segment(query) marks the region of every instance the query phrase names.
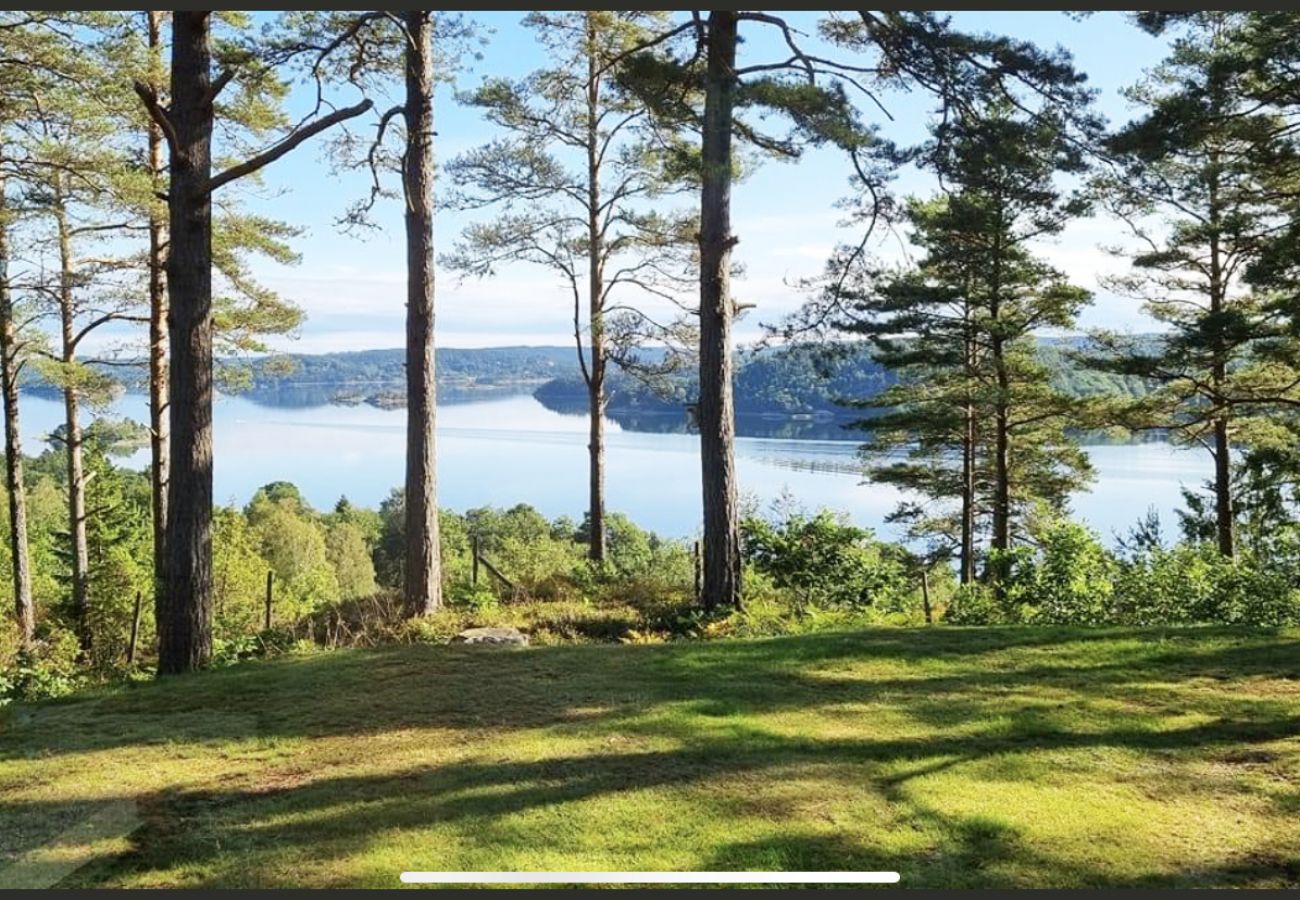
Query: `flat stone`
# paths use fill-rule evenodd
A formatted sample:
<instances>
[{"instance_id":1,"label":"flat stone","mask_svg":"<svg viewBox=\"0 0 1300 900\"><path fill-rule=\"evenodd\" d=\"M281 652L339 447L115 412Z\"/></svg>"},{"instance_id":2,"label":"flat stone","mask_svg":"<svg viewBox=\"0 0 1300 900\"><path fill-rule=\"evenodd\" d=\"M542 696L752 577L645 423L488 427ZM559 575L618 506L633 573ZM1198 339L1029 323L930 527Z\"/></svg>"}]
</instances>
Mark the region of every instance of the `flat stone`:
<instances>
[{"instance_id":1,"label":"flat stone","mask_svg":"<svg viewBox=\"0 0 1300 900\"><path fill-rule=\"evenodd\" d=\"M497 646L527 646L529 642L528 636L517 629L512 627L481 627L468 629L461 632L451 639L453 643L458 643Z\"/></svg>"}]
</instances>

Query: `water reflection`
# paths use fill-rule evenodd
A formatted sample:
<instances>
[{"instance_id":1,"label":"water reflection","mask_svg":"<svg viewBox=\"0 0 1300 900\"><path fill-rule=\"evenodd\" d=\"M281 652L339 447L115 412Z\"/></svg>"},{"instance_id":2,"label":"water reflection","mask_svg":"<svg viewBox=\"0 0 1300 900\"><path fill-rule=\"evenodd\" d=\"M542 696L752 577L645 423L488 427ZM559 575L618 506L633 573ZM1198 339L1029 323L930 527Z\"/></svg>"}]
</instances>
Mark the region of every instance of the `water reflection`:
<instances>
[{"instance_id":1,"label":"water reflection","mask_svg":"<svg viewBox=\"0 0 1300 900\"><path fill-rule=\"evenodd\" d=\"M291 401L278 405L267 395L222 396L215 405L215 490L218 501L244 503L259 486L278 479L296 482L313 505L328 509L344 494L355 503L377 505L404 478L405 412L366 405L339 406L305 402L312 393L300 390ZM443 506L461 510L476 506L530 503L549 516L582 516L587 492L587 424L584 416L549 410L527 393L441 390L438 418L439 492ZM788 492L810 507L826 506L848 512L857 523L891 533L881 523L901 497L892 487L862 483L857 437L830 422L738 422L737 465L742 493L761 506ZM613 418L608 425L608 506L667 536L695 535L700 517L699 443L683 418L656 414ZM1158 443L1088 446L1099 477L1094 489L1073 499L1074 512L1106 535L1125 530L1153 506L1172 527L1182 485L1197 486L1210 471L1205 454ZM63 408L55 401L25 395L22 406L24 448L31 454L43 449L44 436L60 423ZM147 403L142 395L125 395L113 405L113 413L144 419ZM147 450L142 450L126 461L137 468L147 465Z\"/></svg>"}]
</instances>

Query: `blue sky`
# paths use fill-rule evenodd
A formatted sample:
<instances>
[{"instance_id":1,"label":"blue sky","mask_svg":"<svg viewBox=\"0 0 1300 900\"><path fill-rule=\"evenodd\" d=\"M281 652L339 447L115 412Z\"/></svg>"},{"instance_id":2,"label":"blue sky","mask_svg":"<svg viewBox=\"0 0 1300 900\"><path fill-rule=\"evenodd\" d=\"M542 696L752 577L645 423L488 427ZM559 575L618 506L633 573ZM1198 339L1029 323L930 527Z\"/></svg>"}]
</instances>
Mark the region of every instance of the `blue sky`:
<instances>
[{"instance_id":1,"label":"blue sky","mask_svg":"<svg viewBox=\"0 0 1300 900\"><path fill-rule=\"evenodd\" d=\"M380 229L362 238L339 233L332 223L367 188L364 176L333 174L318 144L302 148L265 171L265 185L251 205L305 229L296 246L303 258L299 266L256 265L261 279L305 308L308 318L296 339L277 342L280 349L308 352L399 346L403 337L404 259L401 206L387 202L376 211ZM851 235L836 226L843 214L833 205L846 191L847 168L836 151L811 151L796 163L769 163L735 187L732 226L740 241L735 252L746 273L733 287L740 299L758 306L736 330L739 341L757 338L760 321L774 321L801 302L793 281L818 273L833 245ZM439 345L465 347L522 344L568 344L572 310L563 288L552 273L518 265L501 270L495 279L460 281L450 273L439 272L437 338ZM1120 91L1161 59L1163 41L1146 35L1116 13L1098 13L1079 21L1054 12L957 13L953 18L961 27L1003 33L1068 50L1100 93L1099 108L1114 125L1131 116ZM1131 300L1107 294L1098 284L1099 274L1123 271L1125 264L1100 248L1125 241L1118 222L1096 217L1078 222L1040 251L1081 285L1096 291L1096 300L1080 325L1140 331L1152 327ZM481 59L458 79L462 88L474 85L486 75L523 75L547 62L530 33L519 25L522 13L482 13L473 17L491 31ZM435 109L438 157L443 160L492 138L494 132L473 110L457 105L449 87L440 90ZM904 143L924 135L928 100L914 94L886 98L894 122L880 120L882 135ZM751 23L741 59L772 58L780 49L778 36ZM440 251L448 249L469 218L448 213L438 215L436 237ZM895 185L900 193L927 193L932 185L921 175L906 172ZM788 20L811 34L815 15L791 12ZM291 97L291 106L301 109L309 98L302 89Z\"/></svg>"}]
</instances>

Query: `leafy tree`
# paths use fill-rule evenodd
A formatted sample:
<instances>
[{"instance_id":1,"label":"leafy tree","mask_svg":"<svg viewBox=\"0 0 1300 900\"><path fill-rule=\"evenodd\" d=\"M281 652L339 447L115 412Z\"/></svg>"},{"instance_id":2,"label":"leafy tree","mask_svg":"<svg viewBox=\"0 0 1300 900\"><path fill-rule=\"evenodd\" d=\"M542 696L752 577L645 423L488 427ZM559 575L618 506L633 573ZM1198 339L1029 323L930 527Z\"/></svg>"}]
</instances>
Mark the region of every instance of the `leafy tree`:
<instances>
[{"instance_id":1,"label":"leafy tree","mask_svg":"<svg viewBox=\"0 0 1300 900\"><path fill-rule=\"evenodd\" d=\"M902 557L888 553L885 547L875 541L870 531L852 526L841 517L824 510L811 516L796 511L775 522L756 516L745 518L744 525L746 559L758 570L771 577L776 587L794 592L799 610L820 606L867 607L903 589L904 571Z\"/></svg>"},{"instance_id":2,"label":"leafy tree","mask_svg":"<svg viewBox=\"0 0 1300 900\"><path fill-rule=\"evenodd\" d=\"M260 494L245 508L248 522L258 542L258 554L269 563L277 585L277 604L291 619L340 598L339 581L329 556L326 531L312 510L300 501L294 488L292 493L281 491L281 496L275 498L270 492Z\"/></svg>"},{"instance_id":3,"label":"leafy tree","mask_svg":"<svg viewBox=\"0 0 1300 900\"><path fill-rule=\"evenodd\" d=\"M372 554L377 580L386 587L401 588L403 582L405 547L405 513L404 494L401 489L394 489L380 504L378 514L381 522L379 535Z\"/></svg>"},{"instance_id":4,"label":"leafy tree","mask_svg":"<svg viewBox=\"0 0 1300 900\"><path fill-rule=\"evenodd\" d=\"M341 599L347 600L372 596L377 590L376 575L366 534L361 525L348 521L335 521L328 526L325 533L326 557L333 568Z\"/></svg>"},{"instance_id":5,"label":"leafy tree","mask_svg":"<svg viewBox=\"0 0 1300 900\"><path fill-rule=\"evenodd\" d=\"M259 537L245 515L233 507L218 507L214 513L214 559L213 563L214 615L214 633L217 638L227 639L255 632L262 626L264 612L263 601L266 573L272 566L261 556Z\"/></svg>"}]
</instances>

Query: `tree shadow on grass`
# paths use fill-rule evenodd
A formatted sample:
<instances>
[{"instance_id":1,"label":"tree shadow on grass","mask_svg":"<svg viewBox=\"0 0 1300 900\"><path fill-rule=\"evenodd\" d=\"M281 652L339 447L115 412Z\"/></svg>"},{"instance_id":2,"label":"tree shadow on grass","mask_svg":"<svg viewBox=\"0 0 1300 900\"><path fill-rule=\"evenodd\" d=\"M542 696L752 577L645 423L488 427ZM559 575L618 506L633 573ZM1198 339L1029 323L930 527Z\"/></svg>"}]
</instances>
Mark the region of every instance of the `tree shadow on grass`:
<instances>
[{"instance_id":1,"label":"tree shadow on grass","mask_svg":"<svg viewBox=\"0 0 1300 900\"><path fill-rule=\"evenodd\" d=\"M1009 751L1027 754L1065 749L1119 746L1160 752L1247 744L1300 734L1300 717L1270 722L1229 721L1187 727L1176 731L985 735L931 739L823 740L753 732L703 738L671 750L584 754L525 761L487 762L477 759L374 775L276 779L244 778L245 784L163 791L142 800L143 827L134 835L135 852L107 867L77 876L89 883L105 873L145 874L173 869L207 873L205 885L278 884L276 858L294 858L298 875L319 864L363 851L371 842L444 824L488 843L518 833L503 821L516 814L551 808L574 808L586 800L630 792L688 789L722 776L774 779L827 767L854 774L889 802L896 815L943 836L933 848L893 865L868 844L848 843L827 849L824 836L804 843L784 837L767 845L723 848L705 868L899 868L904 862L923 883L999 884L1004 876L987 866L1017 854L1017 872L1036 868L1047 878L1066 878L1059 864L1026 855L1009 826L989 818L945 816L909 796L901 787L909 780ZM714 807L701 811L714 816L744 815L747 796L706 790L698 795ZM38 805L0 805L0 820L43 815ZM1101 872L1068 877L1068 883L1102 883L1108 876ZM411 867L441 867L412 859ZM912 767L897 772L900 761ZM534 839L549 840L545 830Z\"/></svg>"},{"instance_id":2,"label":"tree shadow on grass","mask_svg":"<svg viewBox=\"0 0 1300 900\"><path fill-rule=\"evenodd\" d=\"M766 712L886 699L906 704L940 696L968 702L984 691L1032 693L1050 685L1087 698L1108 697L1117 685L1198 678L1241 679L1257 677L1300 678L1300 639L1264 631L1117 629L892 629L868 632L662 646L569 646L510 652L423 645L272 660L27 707L0 720L0 760L163 743L371 734L399 728L522 729L619 720L664 703L695 702L702 714L724 717L740 712ZM843 675L844 668L865 661L887 665L888 671Z\"/></svg>"},{"instance_id":3,"label":"tree shadow on grass","mask_svg":"<svg viewBox=\"0 0 1300 900\"><path fill-rule=\"evenodd\" d=\"M140 799L144 826L134 835L135 852L116 862L82 871L73 880L92 884L98 876L188 869L212 885L274 881L274 861L284 853L329 861L395 834L444 823L491 840L500 822L512 815L627 792L677 789L737 775L777 779L821 766L852 772L897 809L945 835L942 843L907 862L931 884L953 883L960 872L974 872L971 884L999 884L997 871L975 863L1024 851L1002 824L990 820L943 818L898 789L910 779L1001 756L1100 748L1201 757L1300 735L1300 712L1293 693L1269 700L1216 689L1212 704L1199 694L1176 694L1180 682L1300 678L1300 642L1284 634L1199 630L1102 632L1113 648L1080 631L900 631L662 647L561 647L514 653L421 646L273 661L27 710L28 720L0 736L0 760L157 744L197 744L266 738L361 737L393 731L434 729L463 734L485 749L473 757L370 775L329 775L274 765L197 786L167 787ZM497 738L532 729L581 740L612 733L652 739L660 746L505 760L488 760ZM851 738L774 731L764 716L795 711L845 719L872 703L882 703L929 729L885 735L865 717ZM754 842L714 850L717 869L729 858L816 860L844 853L869 868L886 867L869 845L798 834L768 847ZM1148 705L1130 715L1095 714L1084 723L1052 716L1053 691L1086 704L1139 699ZM0 802L0 826L65 817L76 797L55 803ZM1234 884L1286 879L1276 858L1204 875ZM706 791L704 803L742 803L733 793ZM955 724L978 725L996 708L998 725L956 730ZM852 669L862 660L887 664L878 672ZM1105 883L1106 872L1090 872L1079 883ZM1050 878L1055 860L1033 861Z\"/></svg>"}]
</instances>

